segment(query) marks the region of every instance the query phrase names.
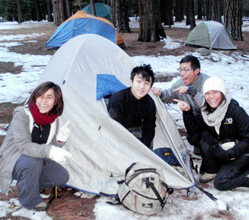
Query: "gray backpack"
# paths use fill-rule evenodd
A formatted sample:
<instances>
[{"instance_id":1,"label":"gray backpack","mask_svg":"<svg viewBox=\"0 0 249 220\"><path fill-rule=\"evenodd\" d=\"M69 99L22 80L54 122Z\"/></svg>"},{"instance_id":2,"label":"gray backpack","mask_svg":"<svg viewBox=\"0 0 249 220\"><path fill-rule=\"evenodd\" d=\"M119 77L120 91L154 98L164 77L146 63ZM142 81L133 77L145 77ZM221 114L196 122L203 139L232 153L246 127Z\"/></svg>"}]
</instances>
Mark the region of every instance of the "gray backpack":
<instances>
[{"instance_id":1,"label":"gray backpack","mask_svg":"<svg viewBox=\"0 0 249 220\"><path fill-rule=\"evenodd\" d=\"M128 168L127 168L125 176L125 180L120 182L120 185L117 193L120 201L125 207L135 212L146 215L152 215L157 213L161 211L164 207L166 203L167 195L173 193L173 190L168 188L168 187L164 180L163 174L161 168L153 168L149 166L144 165L140 163L134 163Z\"/></svg>"}]
</instances>

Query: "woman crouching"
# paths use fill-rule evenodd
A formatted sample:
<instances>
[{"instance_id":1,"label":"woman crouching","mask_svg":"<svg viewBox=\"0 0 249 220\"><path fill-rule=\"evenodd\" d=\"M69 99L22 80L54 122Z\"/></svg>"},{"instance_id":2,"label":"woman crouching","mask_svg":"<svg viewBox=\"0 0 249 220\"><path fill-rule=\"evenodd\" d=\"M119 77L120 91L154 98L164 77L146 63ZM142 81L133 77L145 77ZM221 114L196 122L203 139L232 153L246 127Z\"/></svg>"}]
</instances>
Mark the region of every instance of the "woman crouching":
<instances>
[{"instance_id":1,"label":"woman crouching","mask_svg":"<svg viewBox=\"0 0 249 220\"><path fill-rule=\"evenodd\" d=\"M57 186L64 185L69 179L69 175L66 169L56 162L65 160L66 156L72 156L69 152L61 148L64 144L70 134L67 124L58 131L59 123L57 119L63 112L64 103L61 90L59 86L51 82L44 82L35 89L28 100L28 104L24 106L20 106L15 109L13 113L13 118L10 124L7 135L0 149L0 192L7 194L12 180L16 180L19 197L19 201L26 209L34 209L38 211L44 211L48 208L48 204L44 202L40 194L40 190Z\"/></svg>"},{"instance_id":2,"label":"woman crouching","mask_svg":"<svg viewBox=\"0 0 249 220\"><path fill-rule=\"evenodd\" d=\"M195 117L191 108L187 103L177 100L180 104L180 106L183 111L183 117L187 132L194 134L201 131L202 135L200 141L200 147L202 159L201 172L200 182L208 182L214 179L214 184L215 188L222 191L229 190L238 187L249 187L249 117L243 108L239 106L238 102L231 98L230 94L226 92L225 86L222 80L217 77L211 77L206 80L203 86L203 90L205 102L201 110L201 114Z\"/></svg>"}]
</instances>

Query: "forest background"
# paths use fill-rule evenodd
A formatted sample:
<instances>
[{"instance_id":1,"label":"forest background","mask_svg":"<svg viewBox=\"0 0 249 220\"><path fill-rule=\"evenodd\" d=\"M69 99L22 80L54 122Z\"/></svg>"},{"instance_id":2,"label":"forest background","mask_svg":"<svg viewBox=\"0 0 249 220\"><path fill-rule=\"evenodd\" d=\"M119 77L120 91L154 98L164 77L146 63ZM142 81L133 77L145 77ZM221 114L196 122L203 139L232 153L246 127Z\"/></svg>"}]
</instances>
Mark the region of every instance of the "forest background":
<instances>
[{"instance_id":1,"label":"forest background","mask_svg":"<svg viewBox=\"0 0 249 220\"><path fill-rule=\"evenodd\" d=\"M24 21L34 20L38 21L45 20L52 21L57 26L58 26L77 11L90 4L94 15L95 7L94 3L103 3L109 5L112 9L112 21L117 30L122 33L126 32L130 33L131 31L129 27L129 17L139 17L140 28L138 37L138 41L149 42L155 42L168 36L163 27L163 25L173 25L175 21L183 21L186 17L186 25L190 25L190 29L193 29L196 25L195 19L200 19L217 21L223 23L224 25L231 34L232 38L237 41L243 41L243 37L241 27L243 23L242 17L249 17L249 0L128 0L90 0L86 1L80 0L0 0L0 21L17 21L20 23Z\"/></svg>"}]
</instances>

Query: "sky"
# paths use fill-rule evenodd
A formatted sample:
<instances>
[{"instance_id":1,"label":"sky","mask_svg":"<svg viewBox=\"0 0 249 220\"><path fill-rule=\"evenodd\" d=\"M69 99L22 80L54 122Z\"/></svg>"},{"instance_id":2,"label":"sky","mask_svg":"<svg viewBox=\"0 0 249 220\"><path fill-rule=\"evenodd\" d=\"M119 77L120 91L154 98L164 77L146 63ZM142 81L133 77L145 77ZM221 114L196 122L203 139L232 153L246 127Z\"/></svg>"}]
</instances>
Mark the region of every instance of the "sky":
<instances>
[{"instance_id":1,"label":"sky","mask_svg":"<svg viewBox=\"0 0 249 220\"><path fill-rule=\"evenodd\" d=\"M222 192L214 189L212 182L207 184L205 189L218 199L213 201L196 188L191 189L187 198L187 190L176 190L168 199L166 205L162 211L155 215L151 216L140 215L126 209L122 206L113 206L106 203L106 201L113 201L113 198L106 197L102 197L98 199L94 209L97 220L108 220L112 219L119 220L150 220L207 219L222 219L226 219L226 213L232 213L235 219L246 220L249 212L249 188L239 188L234 190ZM0 62L14 62L15 66L24 65L21 74L12 74L7 72L0 75L0 103L7 102L17 103L22 103L28 98L30 93L36 85L43 71L51 58L51 55L41 56L39 55L21 54L10 52L9 48L20 44L17 40L22 40L36 42L37 33L30 35L18 35L8 36L0 35ZM249 115L249 70L249 53L243 56L239 50L232 53L225 51L214 50L207 56L202 56L198 51L191 54L195 56L200 60L201 66L201 72L213 76L220 76L224 81L227 89L245 110ZM137 56L131 57L137 65L144 64L151 64L154 72L159 75L164 75L168 73L176 74L179 62L184 56L190 53L186 53L180 56ZM0 201L0 218L6 216L9 212L14 216L22 216L31 219L38 220L42 219L47 220L52 219L44 212L40 212L28 211L21 207L16 197L8 201ZM46 21L42 22L26 22L19 24L16 22L10 22L0 23L0 30L24 28L30 28L41 25L47 25ZM181 111L178 105L171 104L167 107L178 128L184 128ZM184 42L176 39L171 39L169 35L165 41L165 48L172 49L184 46ZM173 78L172 82L156 83L153 85L162 89L168 89L180 76ZM75 195L84 198L89 198L94 195L78 191ZM190 28L183 22L177 22L171 27ZM249 31L249 22L243 22L242 31ZM6 135L3 129L7 124L0 124L0 135ZM188 149L192 150L193 147L188 144L186 137L182 137L185 144ZM130 22L131 27L137 27L137 22ZM193 172L196 179L198 179L198 174ZM198 160L194 162L198 165L200 165ZM197 24L202 21L196 21Z\"/></svg>"}]
</instances>

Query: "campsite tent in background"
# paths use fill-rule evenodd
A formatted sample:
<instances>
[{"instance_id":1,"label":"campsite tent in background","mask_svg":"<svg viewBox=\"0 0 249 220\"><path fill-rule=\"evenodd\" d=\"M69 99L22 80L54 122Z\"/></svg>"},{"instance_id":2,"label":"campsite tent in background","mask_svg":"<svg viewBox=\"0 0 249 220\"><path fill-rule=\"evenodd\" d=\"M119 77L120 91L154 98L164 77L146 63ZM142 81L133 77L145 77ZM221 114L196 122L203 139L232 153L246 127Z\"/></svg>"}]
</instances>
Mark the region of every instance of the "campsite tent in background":
<instances>
[{"instance_id":1,"label":"campsite tent in background","mask_svg":"<svg viewBox=\"0 0 249 220\"><path fill-rule=\"evenodd\" d=\"M105 4L101 3L95 3L95 6L96 16L104 18L110 21L111 22L112 22L111 11L111 7ZM82 9L84 11L90 14L92 14L92 12L91 5L88 5Z\"/></svg>"},{"instance_id":2,"label":"campsite tent in background","mask_svg":"<svg viewBox=\"0 0 249 220\"><path fill-rule=\"evenodd\" d=\"M72 38L81 34L87 34L87 33L100 35L106 38L120 46L122 48L125 46L122 37L112 24L112 23L105 19L100 17L97 17L81 10L77 12L59 26L53 35L45 45L45 47L50 48L58 48L60 47L66 42Z\"/></svg>"},{"instance_id":3,"label":"campsite tent in background","mask_svg":"<svg viewBox=\"0 0 249 220\"><path fill-rule=\"evenodd\" d=\"M66 144L63 148L70 151L73 156L61 164L69 171L70 179L67 185L85 191L98 194L116 194L118 187L117 181L124 178L125 171L133 162L137 162L162 168L165 175L166 183L170 186L176 188L187 188L196 185L192 172L188 152L172 119L161 100L157 97L150 93L155 102L157 109L156 134L154 140L154 148L162 148L167 147L171 148L182 167L182 174L163 160L130 133L129 131L116 121L110 118L104 97L130 85L130 72L135 66L134 61L121 49L115 44L105 38L98 35L90 34L84 34L71 39L60 48L55 53L46 67L38 83L46 81L51 81L59 85L62 89L64 101L64 111L60 119L60 126L70 119L70 126L71 134Z\"/></svg>"},{"instance_id":4,"label":"campsite tent in background","mask_svg":"<svg viewBox=\"0 0 249 220\"><path fill-rule=\"evenodd\" d=\"M197 46L216 49L236 49L236 47L233 42L232 38L230 34L222 24L218 22L214 21L205 21L196 26L189 34L187 38L186 37L185 45L190 46Z\"/></svg>"}]
</instances>

